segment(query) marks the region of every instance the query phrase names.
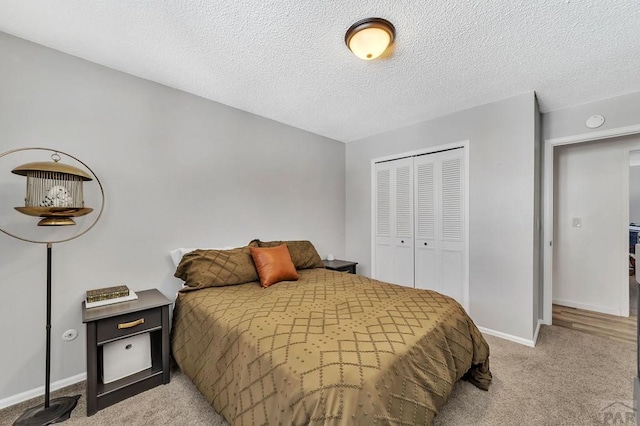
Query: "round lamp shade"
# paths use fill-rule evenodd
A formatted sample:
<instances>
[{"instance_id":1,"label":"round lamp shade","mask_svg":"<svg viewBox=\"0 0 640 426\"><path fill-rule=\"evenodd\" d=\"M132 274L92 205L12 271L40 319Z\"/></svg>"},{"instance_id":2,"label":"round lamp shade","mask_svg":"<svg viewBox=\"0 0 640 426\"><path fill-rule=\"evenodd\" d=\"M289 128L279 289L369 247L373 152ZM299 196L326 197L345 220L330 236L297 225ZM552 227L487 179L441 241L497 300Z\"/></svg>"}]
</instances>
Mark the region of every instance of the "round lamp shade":
<instances>
[{"instance_id":1,"label":"round lamp shade","mask_svg":"<svg viewBox=\"0 0 640 426\"><path fill-rule=\"evenodd\" d=\"M24 204L9 202L15 207L11 210L18 211L24 215L39 218L38 227L57 227L59 230L38 231L32 230L32 223L14 217L4 208L10 204L6 202L0 212L1 219L0 232L26 242L51 244L68 241L83 235L91 229L101 217L104 207L104 192L100 181L93 171L83 162L70 154L48 148L32 147L34 148L20 148L1 153L0 157L5 164L12 161L3 158L16 157L24 160L34 156L41 157L42 152L49 153L51 161L25 162L9 170L20 179L26 178L21 185L13 179L7 180L7 187L19 191L22 185L22 198L19 193L7 195L14 201L22 200ZM76 225L75 219L90 215L94 210L91 205L99 204L98 214L81 221L78 228L68 225ZM89 184L88 189L88 205L85 204L85 184ZM76 165L67 164L67 161L75 161ZM61 230L68 227L68 231Z\"/></svg>"},{"instance_id":2,"label":"round lamp shade","mask_svg":"<svg viewBox=\"0 0 640 426\"><path fill-rule=\"evenodd\" d=\"M84 171L76 167L58 162L54 160L49 162L33 162L21 165L13 169L12 173L23 176L28 176L32 172L45 172L65 174L79 177L81 180L88 181L92 180L91 176Z\"/></svg>"},{"instance_id":3,"label":"round lamp shade","mask_svg":"<svg viewBox=\"0 0 640 426\"><path fill-rule=\"evenodd\" d=\"M13 169L12 173L27 177L27 190L24 207L16 207L15 209L24 214L43 218L38 225L43 226L59 226L74 225L75 221L71 218L86 215L94 210L90 208L85 208L83 194L83 182L92 180L91 176L83 170L67 164L59 163L60 157L56 152L52 157L53 161L49 162L35 162L24 164Z\"/></svg>"},{"instance_id":4,"label":"round lamp shade","mask_svg":"<svg viewBox=\"0 0 640 426\"><path fill-rule=\"evenodd\" d=\"M377 58L384 53L393 41L395 36L395 27L389 22L380 18L368 18L357 22L349 28L346 34L345 41L350 50L359 58L365 60L371 60Z\"/></svg>"}]
</instances>

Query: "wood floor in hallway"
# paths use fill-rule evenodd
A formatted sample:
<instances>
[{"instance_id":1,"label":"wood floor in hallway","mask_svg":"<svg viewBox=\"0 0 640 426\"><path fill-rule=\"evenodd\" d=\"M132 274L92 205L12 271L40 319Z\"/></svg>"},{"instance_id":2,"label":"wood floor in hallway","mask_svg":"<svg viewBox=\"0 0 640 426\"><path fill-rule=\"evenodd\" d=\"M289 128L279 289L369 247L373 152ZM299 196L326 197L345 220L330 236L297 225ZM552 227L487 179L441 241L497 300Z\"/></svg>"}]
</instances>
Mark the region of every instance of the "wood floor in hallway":
<instances>
[{"instance_id":1,"label":"wood floor in hallway","mask_svg":"<svg viewBox=\"0 0 640 426\"><path fill-rule=\"evenodd\" d=\"M636 344L637 340L637 334L636 329L637 325L638 305L638 284L635 280L635 276L629 276L629 283L630 307L630 316L627 318L590 311L557 305L553 304L553 325L564 327L580 331L605 337L614 340Z\"/></svg>"}]
</instances>

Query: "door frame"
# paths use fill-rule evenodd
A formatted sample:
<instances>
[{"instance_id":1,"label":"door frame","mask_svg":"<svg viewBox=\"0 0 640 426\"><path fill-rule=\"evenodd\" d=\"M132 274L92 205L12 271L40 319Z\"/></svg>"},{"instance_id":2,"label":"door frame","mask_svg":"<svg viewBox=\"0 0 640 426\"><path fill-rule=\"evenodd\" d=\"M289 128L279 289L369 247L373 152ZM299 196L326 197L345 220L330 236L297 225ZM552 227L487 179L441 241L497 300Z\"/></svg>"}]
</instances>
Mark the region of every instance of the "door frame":
<instances>
[{"instance_id":1,"label":"door frame","mask_svg":"<svg viewBox=\"0 0 640 426\"><path fill-rule=\"evenodd\" d=\"M376 188L375 167L376 163L395 160L459 148L463 148L464 168L465 177L464 179L465 189L463 204L464 202L464 262L465 268L463 276L463 298L462 305L468 312L470 307L469 276L469 253L470 249L469 234L469 194L470 192L469 165L470 144L468 139L460 141L441 145L432 146L416 150L379 157L371 159L370 171L371 175L371 227L370 231L371 239L371 277L375 279L375 252L376 248L375 239L375 194Z\"/></svg>"},{"instance_id":2,"label":"door frame","mask_svg":"<svg viewBox=\"0 0 640 426\"><path fill-rule=\"evenodd\" d=\"M556 138L546 139L544 145L544 212L543 235L544 252L543 267L543 313L542 324L552 325L553 283L553 246L554 224L554 148L557 146L589 142L617 137L640 134L640 125L627 126ZM627 217L625 225L628 229L628 199L627 195L627 211L622 213ZM629 260L624 258L625 266ZM628 167L628 152L627 154L627 169Z\"/></svg>"}]
</instances>

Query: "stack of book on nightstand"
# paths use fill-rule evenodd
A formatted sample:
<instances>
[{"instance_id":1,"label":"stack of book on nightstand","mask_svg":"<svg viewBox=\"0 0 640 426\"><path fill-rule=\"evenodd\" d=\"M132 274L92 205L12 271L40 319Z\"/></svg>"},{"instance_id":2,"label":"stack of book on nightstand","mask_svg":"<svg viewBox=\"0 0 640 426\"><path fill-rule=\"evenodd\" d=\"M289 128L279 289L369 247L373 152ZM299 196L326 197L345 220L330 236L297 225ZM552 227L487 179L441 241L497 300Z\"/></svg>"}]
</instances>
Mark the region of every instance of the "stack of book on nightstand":
<instances>
[{"instance_id":1,"label":"stack of book on nightstand","mask_svg":"<svg viewBox=\"0 0 640 426\"><path fill-rule=\"evenodd\" d=\"M117 286L112 287L90 290L87 291L85 300L86 308L91 308L129 301L136 300L138 297L134 291L127 288L127 286Z\"/></svg>"}]
</instances>

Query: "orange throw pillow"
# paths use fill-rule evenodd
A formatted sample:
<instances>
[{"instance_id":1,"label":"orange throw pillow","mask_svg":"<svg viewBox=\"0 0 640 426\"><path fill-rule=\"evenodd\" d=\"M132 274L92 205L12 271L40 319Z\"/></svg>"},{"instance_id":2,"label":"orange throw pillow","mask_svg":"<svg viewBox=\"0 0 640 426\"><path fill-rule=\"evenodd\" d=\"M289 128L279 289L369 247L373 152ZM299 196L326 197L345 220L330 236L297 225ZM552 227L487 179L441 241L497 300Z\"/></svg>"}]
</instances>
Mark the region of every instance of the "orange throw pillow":
<instances>
[{"instance_id":1,"label":"orange throw pillow","mask_svg":"<svg viewBox=\"0 0 640 426\"><path fill-rule=\"evenodd\" d=\"M255 264L262 286L266 288L271 285L282 281L298 279L298 275L286 244L275 247L265 248L250 247L251 255Z\"/></svg>"}]
</instances>

